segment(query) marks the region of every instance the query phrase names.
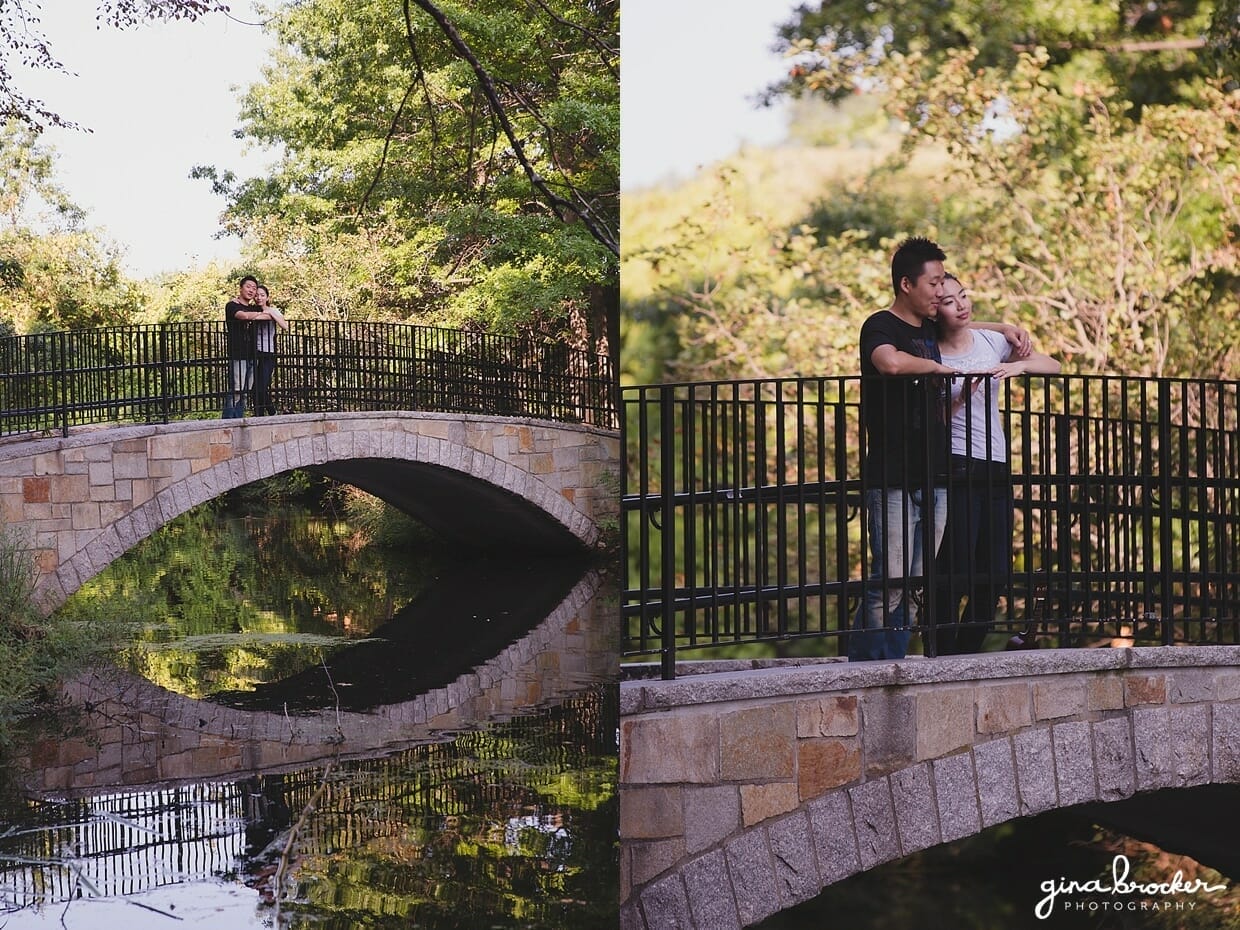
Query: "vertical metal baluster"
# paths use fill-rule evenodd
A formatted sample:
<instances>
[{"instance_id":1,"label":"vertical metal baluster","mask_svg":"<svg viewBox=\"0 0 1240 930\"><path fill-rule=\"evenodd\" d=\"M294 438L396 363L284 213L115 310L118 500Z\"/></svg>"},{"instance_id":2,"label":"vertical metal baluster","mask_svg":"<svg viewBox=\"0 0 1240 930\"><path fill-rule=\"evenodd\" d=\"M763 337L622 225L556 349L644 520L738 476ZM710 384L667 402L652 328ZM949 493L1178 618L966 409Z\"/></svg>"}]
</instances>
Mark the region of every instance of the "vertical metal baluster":
<instances>
[{"instance_id":1,"label":"vertical metal baluster","mask_svg":"<svg viewBox=\"0 0 1240 930\"><path fill-rule=\"evenodd\" d=\"M1162 641L1164 645L1171 645L1173 641L1172 607L1173 549L1172 507L1171 408L1171 386L1168 380L1159 378L1157 384L1159 420L1158 427L1158 458L1160 491L1161 497L1159 511L1159 555L1160 569Z\"/></svg>"},{"instance_id":2,"label":"vertical metal baluster","mask_svg":"<svg viewBox=\"0 0 1240 930\"><path fill-rule=\"evenodd\" d=\"M675 677L676 654L675 616L676 580L675 513L675 469L676 461L673 423L674 419L675 395L673 386L665 385L659 388L659 404L661 436L661 463L660 486L663 522L661 532L662 586L662 633L661 670L663 679L669 680Z\"/></svg>"}]
</instances>

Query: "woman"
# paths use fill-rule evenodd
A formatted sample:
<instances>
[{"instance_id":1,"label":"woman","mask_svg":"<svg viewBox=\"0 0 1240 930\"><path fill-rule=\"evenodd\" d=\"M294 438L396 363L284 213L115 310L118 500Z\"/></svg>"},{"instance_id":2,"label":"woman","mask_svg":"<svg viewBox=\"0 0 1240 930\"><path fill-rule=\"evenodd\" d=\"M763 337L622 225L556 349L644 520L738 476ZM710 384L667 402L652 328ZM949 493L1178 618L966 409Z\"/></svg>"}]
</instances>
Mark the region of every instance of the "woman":
<instances>
[{"instance_id":1,"label":"woman","mask_svg":"<svg viewBox=\"0 0 1240 930\"><path fill-rule=\"evenodd\" d=\"M269 314L270 319L260 319L253 323L254 331L256 366L254 384L255 414L259 416L273 415L277 412L271 396L270 387L276 365L275 337L277 325L284 330L288 330L288 325L280 311L269 304L269 292L265 286L258 284L255 295L255 301L260 310Z\"/></svg>"},{"instance_id":2,"label":"woman","mask_svg":"<svg viewBox=\"0 0 1240 930\"><path fill-rule=\"evenodd\" d=\"M948 490L947 525L937 560L936 624L947 624L936 629L936 652L940 655L979 652L1010 571L1012 554L1013 502L1008 448L998 404L1001 379L1026 374L1057 374L1061 367L1058 361L1037 351L1017 360L1010 345L1000 333L970 327L973 305L962 283L948 273L937 313L938 344L943 365L967 374L953 378L951 390L951 479ZM963 615L959 608L966 597Z\"/></svg>"}]
</instances>

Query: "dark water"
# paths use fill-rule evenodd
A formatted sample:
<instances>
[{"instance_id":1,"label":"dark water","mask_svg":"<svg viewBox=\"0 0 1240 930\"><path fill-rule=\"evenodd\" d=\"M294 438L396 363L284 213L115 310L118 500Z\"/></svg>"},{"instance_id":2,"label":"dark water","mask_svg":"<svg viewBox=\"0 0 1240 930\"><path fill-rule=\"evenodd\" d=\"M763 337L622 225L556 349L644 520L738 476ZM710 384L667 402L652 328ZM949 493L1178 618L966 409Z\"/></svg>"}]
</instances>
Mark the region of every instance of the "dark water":
<instances>
[{"instance_id":1,"label":"dark water","mask_svg":"<svg viewBox=\"0 0 1240 930\"><path fill-rule=\"evenodd\" d=\"M1225 874L1190 858L1103 826L1086 810L1067 810L1012 821L965 840L932 848L829 886L817 898L776 914L756 926L762 930L815 930L844 926L853 930L987 930L1002 928L1017 930L1232 930L1240 925L1240 875ZM1125 875L1125 881L1144 885L1170 882L1178 870L1187 881L1199 879L1214 889L1191 894L1062 893L1043 904L1045 917L1037 909L1047 896L1046 882L1099 880L1101 888L1113 889L1115 874ZM1225 822L1233 820L1240 788L1227 787L1225 799L1212 789L1200 802L1220 806L1200 811L1208 820L1213 808ZM1172 791L1145 796L1146 811L1163 803L1173 807Z\"/></svg>"},{"instance_id":2,"label":"dark water","mask_svg":"<svg viewBox=\"0 0 1240 930\"><path fill-rule=\"evenodd\" d=\"M221 928L592 928L613 925L618 908L617 801L616 595L598 569L569 560L453 560L367 545L361 534L336 517L285 508L270 519L194 512L140 546L66 609L130 611L135 638L118 659L122 667L179 694L148 715L124 703L138 688L91 706L75 733L35 745L25 795L7 801L0 845L0 926L134 929L177 926ZM238 712L275 719L334 714L363 731L368 713L400 736L374 746L364 732L340 733L339 742L299 748L312 763L253 764L253 759L297 755L281 744L257 747L205 727L212 714ZM174 705L201 713L205 733L158 716ZM164 777L192 749L198 777ZM415 721L410 710L429 692L440 702Z\"/></svg>"}]
</instances>

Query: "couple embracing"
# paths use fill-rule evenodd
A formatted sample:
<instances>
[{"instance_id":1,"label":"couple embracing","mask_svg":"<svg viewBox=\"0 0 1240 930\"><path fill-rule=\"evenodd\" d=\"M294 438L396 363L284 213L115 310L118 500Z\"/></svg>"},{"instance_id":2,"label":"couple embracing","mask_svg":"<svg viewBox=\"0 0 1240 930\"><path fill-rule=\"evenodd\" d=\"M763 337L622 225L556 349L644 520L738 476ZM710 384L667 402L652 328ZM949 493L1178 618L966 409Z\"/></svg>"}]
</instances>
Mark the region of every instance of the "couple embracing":
<instances>
[{"instance_id":1,"label":"couple embracing","mask_svg":"<svg viewBox=\"0 0 1240 930\"><path fill-rule=\"evenodd\" d=\"M1027 331L1009 324L976 322L972 318L972 304L961 282L944 270L945 252L931 240L915 236L901 243L892 258L893 304L867 318L861 329L862 415L867 441L862 473L871 561L865 588L848 640L849 660L903 658L925 599L926 567L934 561L934 621L948 626L935 631L938 655L979 651L1010 570L1013 504L1008 450L999 411L997 383L1002 379L1023 374L1055 374L1061 369L1057 360L1032 350Z\"/></svg>"},{"instance_id":2,"label":"couple embracing","mask_svg":"<svg viewBox=\"0 0 1240 930\"><path fill-rule=\"evenodd\" d=\"M269 303L269 290L252 276L246 275L240 280L238 295L226 304L225 313L228 366L228 385L223 408L223 418L240 418L245 415L246 399L252 388L254 395L255 414L260 416L277 413L271 395L271 384L276 361L275 342L276 326L287 331L288 325L280 311Z\"/></svg>"}]
</instances>

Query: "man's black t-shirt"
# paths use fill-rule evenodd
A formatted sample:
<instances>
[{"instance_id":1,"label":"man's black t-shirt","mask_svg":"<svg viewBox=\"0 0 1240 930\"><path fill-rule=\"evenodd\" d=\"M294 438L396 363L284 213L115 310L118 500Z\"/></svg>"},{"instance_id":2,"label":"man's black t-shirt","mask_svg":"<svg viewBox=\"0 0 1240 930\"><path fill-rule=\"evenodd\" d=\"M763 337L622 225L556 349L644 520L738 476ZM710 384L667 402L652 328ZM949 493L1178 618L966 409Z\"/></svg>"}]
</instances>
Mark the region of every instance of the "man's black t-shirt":
<instances>
[{"instance_id":1,"label":"man's black t-shirt","mask_svg":"<svg viewBox=\"0 0 1240 930\"><path fill-rule=\"evenodd\" d=\"M917 357L941 361L933 324L926 320L919 326L909 325L888 309L870 315L861 328L860 343L862 382L861 406L867 439L864 478L867 487L900 487L915 489L926 485L928 475L933 484L942 484L945 479L947 455L947 431L944 402L945 380L940 376L885 376L879 373L870 358L874 350L885 343Z\"/></svg>"},{"instance_id":2,"label":"man's black t-shirt","mask_svg":"<svg viewBox=\"0 0 1240 930\"><path fill-rule=\"evenodd\" d=\"M236 318L236 312L241 311L249 311L255 308L231 299L226 305L225 313L226 327L227 353L230 359L251 359L254 354L254 343L250 322Z\"/></svg>"}]
</instances>

